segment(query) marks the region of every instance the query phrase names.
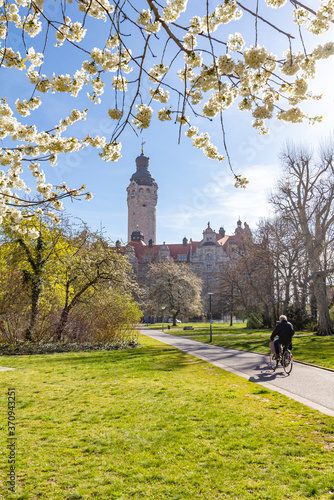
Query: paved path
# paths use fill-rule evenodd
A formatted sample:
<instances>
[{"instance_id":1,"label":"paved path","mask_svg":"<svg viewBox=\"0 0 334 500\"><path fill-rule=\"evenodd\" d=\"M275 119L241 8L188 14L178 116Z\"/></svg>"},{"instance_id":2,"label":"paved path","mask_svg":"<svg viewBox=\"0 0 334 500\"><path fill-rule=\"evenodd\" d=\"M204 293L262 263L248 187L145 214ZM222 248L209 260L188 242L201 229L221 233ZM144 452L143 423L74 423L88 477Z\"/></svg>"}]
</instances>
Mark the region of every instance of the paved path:
<instances>
[{"instance_id":1,"label":"paved path","mask_svg":"<svg viewBox=\"0 0 334 500\"><path fill-rule=\"evenodd\" d=\"M232 373L236 374L270 389L281 393L327 415L334 417L334 372L297 363L294 363L293 369L290 375L286 375L280 366L274 373L268 364L269 356L226 348L199 342L183 337L178 337L161 332L147 329L141 329L140 333L174 347Z\"/></svg>"},{"instance_id":2,"label":"paved path","mask_svg":"<svg viewBox=\"0 0 334 500\"><path fill-rule=\"evenodd\" d=\"M1 367L0 365L0 371L1 371L16 370L13 368L5 367Z\"/></svg>"}]
</instances>

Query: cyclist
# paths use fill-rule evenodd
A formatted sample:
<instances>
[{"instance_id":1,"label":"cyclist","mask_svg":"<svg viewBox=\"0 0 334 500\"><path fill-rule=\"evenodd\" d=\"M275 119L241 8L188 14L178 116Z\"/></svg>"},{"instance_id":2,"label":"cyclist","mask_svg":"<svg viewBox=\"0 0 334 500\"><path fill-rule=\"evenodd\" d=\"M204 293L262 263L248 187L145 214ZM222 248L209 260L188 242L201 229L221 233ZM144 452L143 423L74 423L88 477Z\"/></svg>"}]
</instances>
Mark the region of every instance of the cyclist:
<instances>
[{"instance_id":1,"label":"cyclist","mask_svg":"<svg viewBox=\"0 0 334 500\"><path fill-rule=\"evenodd\" d=\"M278 338L274 342L274 346L276 355L276 359L279 359L279 353L281 345L285 346L290 350L292 346L291 343L292 337L294 334L294 328L292 324L287 321L287 316L281 315L278 322L275 327L271 335L270 340L273 341L277 336Z\"/></svg>"}]
</instances>

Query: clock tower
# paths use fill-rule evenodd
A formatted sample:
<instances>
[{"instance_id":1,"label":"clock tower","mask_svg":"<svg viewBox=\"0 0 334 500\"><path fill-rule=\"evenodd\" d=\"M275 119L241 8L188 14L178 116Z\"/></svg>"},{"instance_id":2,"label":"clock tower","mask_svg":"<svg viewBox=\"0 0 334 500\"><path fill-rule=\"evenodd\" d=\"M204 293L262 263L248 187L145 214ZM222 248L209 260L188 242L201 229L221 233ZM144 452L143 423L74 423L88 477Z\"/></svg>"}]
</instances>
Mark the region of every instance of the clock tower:
<instances>
[{"instance_id":1,"label":"clock tower","mask_svg":"<svg viewBox=\"0 0 334 500\"><path fill-rule=\"evenodd\" d=\"M132 176L127 191L128 217L128 241L131 241L131 236L134 231L140 231L143 235L144 241L147 245L156 243L156 211L158 186L148 169L149 161L149 157L145 156L142 148L141 155L136 158L136 171Z\"/></svg>"}]
</instances>

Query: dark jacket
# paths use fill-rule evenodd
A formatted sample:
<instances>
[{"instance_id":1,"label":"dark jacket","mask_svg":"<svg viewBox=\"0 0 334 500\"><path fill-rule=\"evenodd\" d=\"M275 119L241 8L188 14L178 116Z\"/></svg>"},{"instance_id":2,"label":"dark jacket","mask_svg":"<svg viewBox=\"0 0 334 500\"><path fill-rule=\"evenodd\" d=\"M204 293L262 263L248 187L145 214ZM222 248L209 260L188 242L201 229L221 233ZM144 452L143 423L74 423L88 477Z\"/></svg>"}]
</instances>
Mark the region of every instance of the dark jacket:
<instances>
[{"instance_id":1,"label":"dark jacket","mask_svg":"<svg viewBox=\"0 0 334 500\"><path fill-rule=\"evenodd\" d=\"M277 324L272 333L270 339L274 340L277 335L283 345L287 345L291 343L292 337L294 334L294 329L292 324L284 320Z\"/></svg>"}]
</instances>

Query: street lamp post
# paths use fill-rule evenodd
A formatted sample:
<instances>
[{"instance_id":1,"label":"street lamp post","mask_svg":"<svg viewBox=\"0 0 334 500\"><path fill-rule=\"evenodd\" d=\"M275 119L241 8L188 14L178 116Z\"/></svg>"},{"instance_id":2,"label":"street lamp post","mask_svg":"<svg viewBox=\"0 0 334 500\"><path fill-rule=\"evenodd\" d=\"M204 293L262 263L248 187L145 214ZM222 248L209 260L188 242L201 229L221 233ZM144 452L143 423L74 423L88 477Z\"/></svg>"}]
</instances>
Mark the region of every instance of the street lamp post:
<instances>
[{"instance_id":1,"label":"street lamp post","mask_svg":"<svg viewBox=\"0 0 334 500\"><path fill-rule=\"evenodd\" d=\"M160 309L162 309L162 331L164 331L164 310L167 308L164 306Z\"/></svg>"},{"instance_id":2,"label":"street lamp post","mask_svg":"<svg viewBox=\"0 0 334 500\"><path fill-rule=\"evenodd\" d=\"M211 292L208 293L209 297L209 301L210 315L210 342L212 342L212 297L213 293Z\"/></svg>"}]
</instances>

